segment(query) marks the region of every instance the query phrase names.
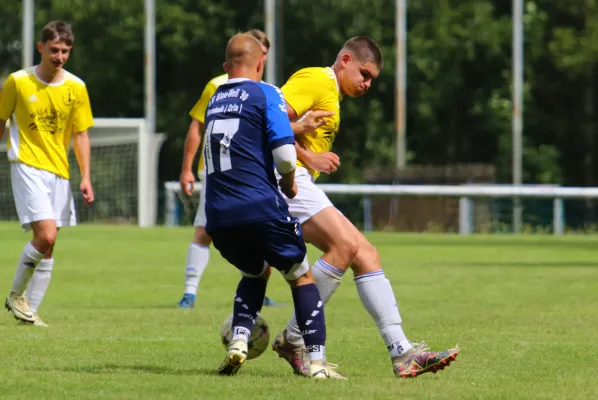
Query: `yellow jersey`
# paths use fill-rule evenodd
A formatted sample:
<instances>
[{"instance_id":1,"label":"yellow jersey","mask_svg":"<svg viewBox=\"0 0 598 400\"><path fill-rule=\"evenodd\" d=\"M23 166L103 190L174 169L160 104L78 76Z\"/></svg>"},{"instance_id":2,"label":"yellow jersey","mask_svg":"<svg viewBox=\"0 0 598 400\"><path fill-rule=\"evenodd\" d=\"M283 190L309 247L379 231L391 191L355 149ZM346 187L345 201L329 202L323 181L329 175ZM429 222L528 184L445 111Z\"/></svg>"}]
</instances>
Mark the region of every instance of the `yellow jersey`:
<instances>
[{"instance_id":1,"label":"yellow jersey","mask_svg":"<svg viewBox=\"0 0 598 400\"><path fill-rule=\"evenodd\" d=\"M286 101L295 111L299 117L303 115L308 111L320 110L331 111L336 114L327 118L327 123L314 131L306 134L296 136L296 140L306 146L310 151L319 153L330 151L340 126L340 102L342 98L334 71L330 68L314 67L302 69L293 74L281 89ZM315 179L319 176L319 172L311 170L298 159L297 165L308 169Z\"/></svg>"},{"instance_id":2,"label":"yellow jersey","mask_svg":"<svg viewBox=\"0 0 598 400\"><path fill-rule=\"evenodd\" d=\"M88 94L84 81L64 70L64 78L61 82L49 84L40 79L35 72L35 66L11 74L4 84L0 97L0 120L11 120L8 139L8 157L11 162L21 162L30 166L53 173L65 179L69 178L68 152L70 148L72 133L85 131L93 125L93 118Z\"/></svg>"},{"instance_id":3,"label":"yellow jersey","mask_svg":"<svg viewBox=\"0 0 598 400\"><path fill-rule=\"evenodd\" d=\"M195 119L204 124L206 111L209 101L216 91L219 86L227 82L228 78L227 73L214 78L207 83L200 98L189 113L192 118ZM203 134L198 169L198 175L202 176L205 168L204 157L205 140L203 140L204 136Z\"/></svg>"}]
</instances>

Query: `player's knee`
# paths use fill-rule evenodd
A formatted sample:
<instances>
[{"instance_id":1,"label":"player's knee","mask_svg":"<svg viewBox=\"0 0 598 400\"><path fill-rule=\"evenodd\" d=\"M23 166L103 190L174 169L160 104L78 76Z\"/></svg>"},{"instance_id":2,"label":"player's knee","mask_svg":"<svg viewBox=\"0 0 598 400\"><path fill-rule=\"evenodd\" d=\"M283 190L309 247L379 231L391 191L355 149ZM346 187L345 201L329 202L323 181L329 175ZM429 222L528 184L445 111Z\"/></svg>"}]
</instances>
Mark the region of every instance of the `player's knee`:
<instances>
[{"instance_id":1,"label":"player's knee","mask_svg":"<svg viewBox=\"0 0 598 400\"><path fill-rule=\"evenodd\" d=\"M37 242L43 245L44 249L44 253L49 250L54 246L57 236L57 231L55 230L45 229L35 233L35 238Z\"/></svg>"},{"instance_id":2,"label":"player's knee","mask_svg":"<svg viewBox=\"0 0 598 400\"><path fill-rule=\"evenodd\" d=\"M358 276L367 273L374 272L381 269L381 262L379 252L371 243L367 242L361 244L358 252L351 266L355 276Z\"/></svg>"},{"instance_id":3,"label":"player's knee","mask_svg":"<svg viewBox=\"0 0 598 400\"><path fill-rule=\"evenodd\" d=\"M333 245L331 250L336 251L339 257L344 260L343 264L347 266L351 264L357 255L359 251L360 247L357 238L353 238L351 235L345 234L336 241Z\"/></svg>"},{"instance_id":4,"label":"player's knee","mask_svg":"<svg viewBox=\"0 0 598 400\"><path fill-rule=\"evenodd\" d=\"M347 253L351 258L355 258L359 251L360 247L360 246L357 240L350 240L346 245L346 250L345 250Z\"/></svg>"},{"instance_id":5,"label":"player's knee","mask_svg":"<svg viewBox=\"0 0 598 400\"><path fill-rule=\"evenodd\" d=\"M369 259L371 263L379 266L381 264L380 260L380 256L378 251L371 243L367 242L367 243L360 245L358 254L363 251L363 256L365 259ZM357 259L360 256L356 256Z\"/></svg>"},{"instance_id":6,"label":"player's knee","mask_svg":"<svg viewBox=\"0 0 598 400\"><path fill-rule=\"evenodd\" d=\"M194 239L194 243L199 245L202 246L207 247L211 245L212 241L211 237L209 236L204 227L199 227L195 229Z\"/></svg>"}]
</instances>

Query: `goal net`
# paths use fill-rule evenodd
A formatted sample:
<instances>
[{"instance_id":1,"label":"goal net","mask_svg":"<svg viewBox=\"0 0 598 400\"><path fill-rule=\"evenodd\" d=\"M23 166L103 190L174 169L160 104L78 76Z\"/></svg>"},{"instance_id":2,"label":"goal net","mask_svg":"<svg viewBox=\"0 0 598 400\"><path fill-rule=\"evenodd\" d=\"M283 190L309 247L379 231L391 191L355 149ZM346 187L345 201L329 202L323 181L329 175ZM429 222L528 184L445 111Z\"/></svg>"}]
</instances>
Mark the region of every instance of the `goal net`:
<instances>
[{"instance_id":1,"label":"goal net","mask_svg":"<svg viewBox=\"0 0 598 400\"><path fill-rule=\"evenodd\" d=\"M156 224L157 201L157 172L159 151L164 139L164 134L147 134L143 119L113 119L96 118L93 127L89 131L91 146L91 176L96 200L92 206L85 206L79 189L80 174L74 151L70 151L69 158L71 177L71 188L74 196L78 223L92 222L97 223L137 224L141 226L152 226ZM11 188L10 175L10 164L7 159L6 138L0 144L0 216L0 220L18 221Z\"/></svg>"}]
</instances>

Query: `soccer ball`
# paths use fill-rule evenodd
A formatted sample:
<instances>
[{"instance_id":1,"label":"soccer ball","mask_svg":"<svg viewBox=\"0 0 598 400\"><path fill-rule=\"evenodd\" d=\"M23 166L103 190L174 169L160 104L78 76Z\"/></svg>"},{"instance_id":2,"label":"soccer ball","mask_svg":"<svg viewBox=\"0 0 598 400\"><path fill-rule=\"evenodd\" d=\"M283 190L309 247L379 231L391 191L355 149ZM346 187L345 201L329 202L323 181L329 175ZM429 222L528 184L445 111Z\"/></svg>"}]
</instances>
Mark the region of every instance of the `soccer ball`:
<instances>
[{"instance_id":1,"label":"soccer ball","mask_svg":"<svg viewBox=\"0 0 598 400\"><path fill-rule=\"evenodd\" d=\"M270 335L268 325L262 316L258 315L250 336L248 343L248 360L256 358L262 354L266 349L269 343ZM229 315L224 322L221 329L221 341L227 351L232 338L232 325L233 315Z\"/></svg>"}]
</instances>

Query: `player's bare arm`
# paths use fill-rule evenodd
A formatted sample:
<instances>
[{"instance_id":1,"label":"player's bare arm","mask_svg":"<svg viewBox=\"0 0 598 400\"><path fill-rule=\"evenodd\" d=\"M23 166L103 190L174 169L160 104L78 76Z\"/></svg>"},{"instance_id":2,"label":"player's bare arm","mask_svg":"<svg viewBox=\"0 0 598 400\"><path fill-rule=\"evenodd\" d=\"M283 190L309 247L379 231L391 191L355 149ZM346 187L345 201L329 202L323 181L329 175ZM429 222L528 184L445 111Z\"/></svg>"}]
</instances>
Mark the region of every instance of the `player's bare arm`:
<instances>
[{"instance_id":1,"label":"player's bare arm","mask_svg":"<svg viewBox=\"0 0 598 400\"><path fill-rule=\"evenodd\" d=\"M328 174L335 172L340 165L340 160L338 156L331 152L315 153L309 150L306 146L302 144L300 135L313 131L323 125L327 122L326 117L334 115L334 112L319 110L314 111L309 111L301 118L297 121L291 123L293 131L296 136L296 140L295 149L297 153L297 158L303 162L311 169ZM287 113L291 121L297 120L298 116L295 110L287 103Z\"/></svg>"},{"instance_id":2,"label":"player's bare arm","mask_svg":"<svg viewBox=\"0 0 598 400\"><path fill-rule=\"evenodd\" d=\"M295 170L285 174L281 174L281 178L279 181L279 186L282 192L290 199L294 198L297 194L298 188L295 182Z\"/></svg>"},{"instance_id":3,"label":"player's bare arm","mask_svg":"<svg viewBox=\"0 0 598 400\"><path fill-rule=\"evenodd\" d=\"M303 144L299 136L296 139L295 147L297 154L297 158L304 163L311 169L317 171L328 174L335 172L340 165L340 159L335 153L329 152L325 152L317 153L310 150Z\"/></svg>"},{"instance_id":4,"label":"player's bare arm","mask_svg":"<svg viewBox=\"0 0 598 400\"><path fill-rule=\"evenodd\" d=\"M90 142L88 132L87 130L74 133L74 148L81 175L81 179L80 188L85 204L90 204L94 202L94 194L90 177Z\"/></svg>"},{"instance_id":5,"label":"player's bare arm","mask_svg":"<svg viewBox=\"0 0 598 400\"><path fill-rule=\"evenodd\" d=\"M204 127L203 123L194 118L193 118L189 126L184 145L184 151L183 160L180 177L180 183L182 191L189 196L193 193L195 178L192 169L193 161L196 155L200 145L203 133Z\"/></svg>"},{"instance_id":6,"label":"player's bare arm","mask_svg":"<svg viewBox=\"0 0 598 400\"><path fill-rule=\"evenodd\" d=\"M291 126L295 135L300 135L311 132L322 126L328 122L326 118L335 114L334 112L327 111L321 110L309 111L303 116L296 121L297 117L295 112L293 109L292 113L288 113L291 121ZM287 112L293 108L287 105ZM291 117L292 114L294 117Z\"/></svg>"}]
</instances>

